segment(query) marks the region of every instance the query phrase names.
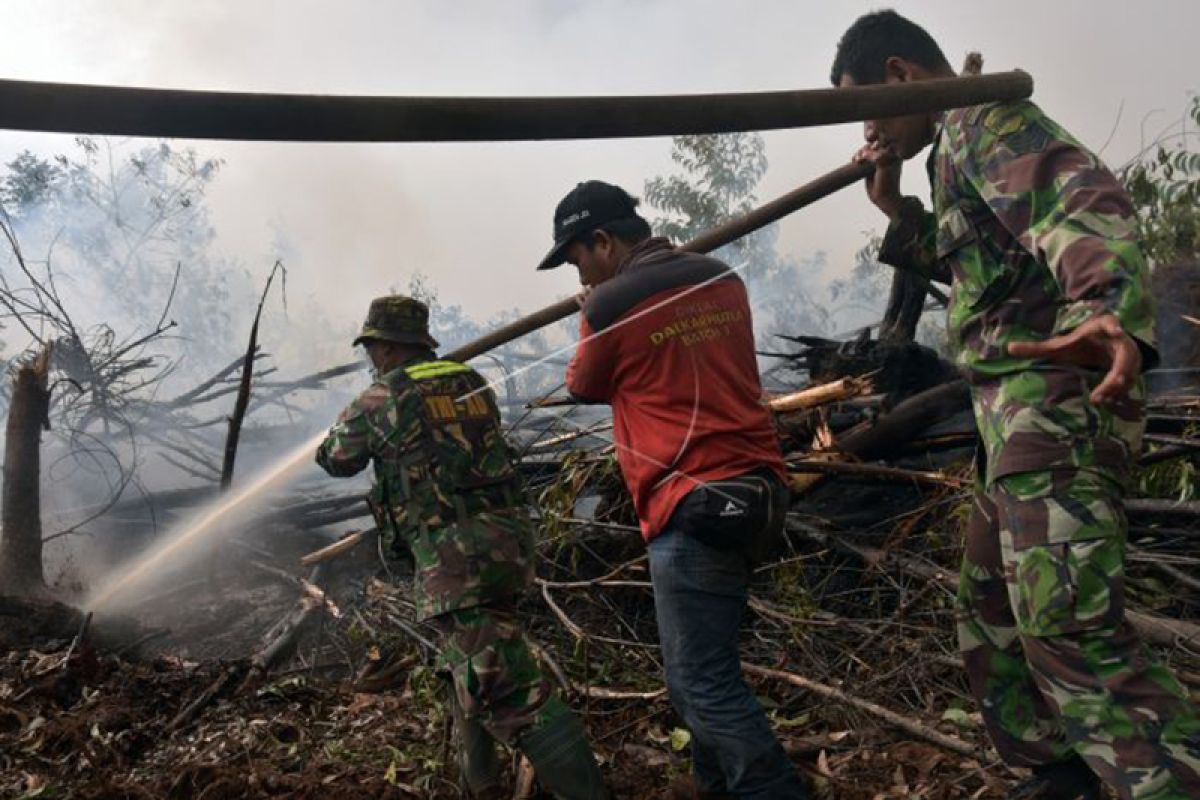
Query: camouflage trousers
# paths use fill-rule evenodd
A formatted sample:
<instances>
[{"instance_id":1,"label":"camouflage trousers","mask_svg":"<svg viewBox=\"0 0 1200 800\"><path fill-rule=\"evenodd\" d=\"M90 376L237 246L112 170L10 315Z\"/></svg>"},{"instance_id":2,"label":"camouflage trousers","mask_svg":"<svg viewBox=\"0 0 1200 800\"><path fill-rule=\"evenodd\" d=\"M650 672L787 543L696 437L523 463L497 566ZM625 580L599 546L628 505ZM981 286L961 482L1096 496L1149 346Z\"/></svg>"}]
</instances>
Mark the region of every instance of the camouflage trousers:
<instances>
[{"instance_id":1,"label":"camouflage trousers","mask_svg":"<svg viewBox=\"0 0 1200 800\"><path fill-rule=\"evenodd\" d=\"M441 633L442 662L451 682L456 712L469 727L480 727L491 739L512 745L521 732L544 725L557 717L573 713L552 689L526 639L522 628L511 611L498 606L480 605L435 616L430 620Z\"/></svg>"},{"instance_id":2,"label":"camouflage trousers","mask_svg":"<svg viewBox=\"0 0 1200 800\"><path fill-rule=\"evenodd\" d=\"M1182 686L1145 648L1124 615L1124 557L1126 530L1119 480L1112 474L1097 469L1030 472L998 477L987 491L977 488L968 529L957 602L959 640L972 690L993 744L1008 765L1031 766L1061 761L1076 753L1122 798L1163 800L1200 797L1200 718Z\"/></svg>"}]
</instances>

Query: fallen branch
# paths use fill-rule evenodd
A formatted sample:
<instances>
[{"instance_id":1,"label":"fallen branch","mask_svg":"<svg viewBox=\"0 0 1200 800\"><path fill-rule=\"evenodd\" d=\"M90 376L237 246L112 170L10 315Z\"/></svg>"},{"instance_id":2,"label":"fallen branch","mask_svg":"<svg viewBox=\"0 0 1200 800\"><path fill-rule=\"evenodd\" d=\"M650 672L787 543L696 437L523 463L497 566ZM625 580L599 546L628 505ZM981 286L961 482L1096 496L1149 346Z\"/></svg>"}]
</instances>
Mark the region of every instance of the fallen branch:
<instances>
[{"instance_id":1,"label":"fallen branch","mask_svg":"<svg viewBox=\"0 0 1200 800\"><path fill-rule=\"evenodd\" d=\"M949 591L957 592L958 578L937 567L900 555L861 545L854 545L847 542L843 538L814 533L805 526L797 527L789 525L788 530L801 536L855 555L872 566L889 565L915 577L938 582ZM1200 642L1200 625L1182 620L1172 619L1127 609L1125 615L1127 620L1146 641L1165 646L1178 646L1187 642Z\"/></svg>"},{"instance_id":2,"label":"fallen branch","mask_svg":"<svg viewBox=\"0 0 1200 800\"><path fill-rule=\"evenodd\" d=\"M175 732L187 724L199 714L205 707L222 694L246 672L248 665L244 662L236 662L225 667L220 674L201 694L185 707L166 726L166 732Z\"/></svg>"},{"instance_id":3,"label":"fallen branch","mask_svg":"<svg viewBox=\"0 0 1200 800\"><path fill-rule=\"evenodd\" d=\"M1166 445L1156 450L1144 453L1138 458L1137 463L1140 466L1147 466L1177 458L1190 456L1195 452L1194 448L1177 445Z\"/></svg>"},{"instance_id":4,"label":"fallen branch","mask_svg":"<svg viewBox=\"0 0 1200 800\"><path fill-rule=\"evenodd\" d=\"M970 407L970 391L965 380L955 380L914 395L899 403L887 414L880 417L869 427L846 434L835 444L838 450L864 460L881 458L932 424Z\"/></svg>"},{"instance_id":5,"label":"fallen branch","mask_svg":"<svg viewBox=\"0 0 1200 800\"><path fill-rule=\"evenodd\" d=\"M537 578L536 583L543 587L566 589L571 588L581 588L593 586L609 581L626 570L647 560L647 556L643 555L619 565L607 573L596 578L579 581L565 582L558 582Z\"/></svg>"},{"instance_id":6,"label":"fallen branch","mask_svg":"<svg viewBox=\"0 0 1200 800\"><path fill-rule=\"evenodd\" d=\"M611 421L599 423L588 428L564 434L540 441L535 442L526 448L527 453L535 453L554 448L560 445L601 433L612 429L613 425Z\"/></svg>"},{"instance_id":7,"label":"fallen branch","mask_svg":"<svg viewBox=\"0 0 1200 800\"><path fill-rule=\"evenodd\" d=\"M1177 501L1157 499L1129 499L1124 502L1125 510L1130 513L1144 513L1169 515L1200 516L1200 501Z\"/></svg>"},{"instance_id":8,"label":"fallen branch","mask_svg":"<svg viewBox=\"0 0 1200 800\"><path fill-rule=\"evenodd\" d=\"M868 395L873 392L873 384L869 377L847 377L769 400L766 405L772 412L779 413L792 412Z\"/></svg>"},{"instance_id":9,"label":"fallen branch","mask_svg":"<svg viewBox=\"0 0 1200 800\"><path fill-rule=\"evenodd\" d=\"M244 692L252 688L277 664L293 652L300 638L319 611L326 610L335 617L341 617L340 612L316 584L324 576L326 565L322 564L314 567L307 580L270 566L250 561L257 569L300 588L301 596L292 611L269 630L264 638L266 644L251 659L247 673L239 688L239 692Z\"/></svg>"},{"instance_id":10,"label":"fallen branch","mask_svg":"<svg viewBox=\"0 0 1200 800\"><path fill-rule=\"evenodd\" d=\"M368 531L360 531L351 533L329 545L306 555L300 559L300 563L305 566L312 566L335 558L353 549L366 538L376 532L374 528Z\"/></svg>"},{"instance_id":11,"label":"fallen branch","mask_svg":"<svg viewBox=\"0 0 1200 800\"><path fill-rule=\"evenodd\" d=\"M296 576L286 571L255 560L247 560L248 565L286 584L297 587L305 597L326 608L333 617L338 618L342 616L340 610L317 585L310 580Z\"/></svg>"},{"instance_id":12,"label":"fallen branch","mask_svg":"<svg viewBox=\"0 0 1200 800\"><path fill-rule=\"evenodd\" d=\"M980 749L957 737L942 733L924 724L879 705L848 694L836 688L819 683L789 672L767 668L743 662L742 667L744 672L759 677L782 681L830 700L861 710L911 734L950 751L976 759L980 754Z\"/></svg>"},{"instance_id":13,"label":"fallen branch","mask_svg":"<svg viewBox=\"0 0 1200 800\"><path fill-rule=\"evenodd\" d=\"M869 477L939 486L947 486L957 489L968 487L970 482L936 472L924 472L880 465L821 460L802 459L788 462L789 469L795 472L804 473L842 474Z\"/></svg>"},{"instance_id":14,"label":"fallen branch","mask_svg":"<svg viewBox=\"0 0 1200 800\"><path fill-rule=\"evenodd\" d=\"M1187 449L1191 451L1200 451L1200 439L1159 434L1146 433L1142 436L1144 441L1158 444L1169 445Z\"/></svg>"},{"instance_id":15,"label":"fallen branch","mask_svg":"<svg viewBox=\"0 0 1200 800\"><path fill-rule=\"evenodd\" d=\"M650 649L658 649L659 645L642 642L588 633L572 620L554 600L549 591L550 587L539 581L543 598L553 614L574 638L580 641L592 640L620 646L636 647Z\"/></svg>"}]
</instances>

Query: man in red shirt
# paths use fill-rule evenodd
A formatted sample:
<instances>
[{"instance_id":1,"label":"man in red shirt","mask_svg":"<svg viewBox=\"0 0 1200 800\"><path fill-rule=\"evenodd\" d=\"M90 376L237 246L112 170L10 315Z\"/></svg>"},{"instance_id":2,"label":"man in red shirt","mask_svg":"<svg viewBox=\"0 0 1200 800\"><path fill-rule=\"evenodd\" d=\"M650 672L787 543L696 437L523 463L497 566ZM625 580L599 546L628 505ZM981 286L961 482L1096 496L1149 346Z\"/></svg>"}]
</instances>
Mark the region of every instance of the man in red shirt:
<instances>
[{"instance_id":1,"label":"man in red shirt","mask_svg":"<svg viewBox=\"0 0 1200 800\"><path fill-rule=\"evenodd\" d=\"M694 797L803 798L806 791L741 674L737 637L754 564L781 531L788 498L782 457L772 422L762 400L747 292L741 279L720 260L677 250L665 238L655 238L626 191L598 180L581 183L560 202L554 214L554 246L537 269L550 269L567 262L577 267L587 295L582 303L581 340L567 373L567 388L581 401L612 404L618 460L647 540L667 688L673 705L692 733L694 785L688 789Z\"/></svg>"}]
</instances>

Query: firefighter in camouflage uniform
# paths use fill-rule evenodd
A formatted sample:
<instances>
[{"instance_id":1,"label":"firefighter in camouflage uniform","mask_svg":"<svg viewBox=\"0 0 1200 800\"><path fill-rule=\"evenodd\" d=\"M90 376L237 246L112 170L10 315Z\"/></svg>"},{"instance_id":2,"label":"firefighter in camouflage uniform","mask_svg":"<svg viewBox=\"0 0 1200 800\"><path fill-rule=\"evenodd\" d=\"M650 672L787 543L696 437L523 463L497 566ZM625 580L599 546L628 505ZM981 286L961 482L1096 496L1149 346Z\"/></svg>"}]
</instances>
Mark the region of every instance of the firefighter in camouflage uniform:
<instances>
[{"instance_id":1,"label":"firefighter in camouflage uniform","mask_svg":"<svg viewBox=\"0 0 1200 800\"><path fill-rule=\"evenodd\" d=\"M452 708L460 749L460 765L466 789L475 797L501 797L496 741L518 747L532 763L543 787L557 797L584 800L608 797L581 722L549 685L532 653L511 605L529 586L533 575L533 527L508 447L502 436L494 396L479 373L462 364L436 359L425 305L407 296L386 296L373 301L356 344L363 344L375 369L375 382L345 409L318 450L316 460L332 476L352 476L374 463L375 480L369 499L385 550L392 555L409 550L413 561L416 615L439 629L443 665L452 682Z\"/></svg>"},{"instance_id":2,"label":"firefighter in camouflage uniform","mask_svg":"<svg viewBox=\"0 0 1200 800\"><path fill-rule=\"evenodd\" d=\"M1123 571L1126 528L1122 499L1129 467L1138 457L1144 424L1141 368L1156 361L1147 264L1136 240L1132 203L1114 176L1089 152L1031 102L1016 101L867 122L865 147L855 157L877 165L867 184L869 198L891 219L879 260L952 285L948 328L958 364L970 383L982 447L958 596L959 637L968 676L992 742L1008 764L1033 768L1034 776L1013 797L1101 798L1101 780L1124 798L1163 800L1200 797L1200 719L1181 684L1144 647L1125 616ZM924 30L892 11L860 17L839 42L832 83L844 86L954 77L942 51ZM900 193L900 163L933 144L927 165L934 209Z\"/></svg>"}]
</instances>

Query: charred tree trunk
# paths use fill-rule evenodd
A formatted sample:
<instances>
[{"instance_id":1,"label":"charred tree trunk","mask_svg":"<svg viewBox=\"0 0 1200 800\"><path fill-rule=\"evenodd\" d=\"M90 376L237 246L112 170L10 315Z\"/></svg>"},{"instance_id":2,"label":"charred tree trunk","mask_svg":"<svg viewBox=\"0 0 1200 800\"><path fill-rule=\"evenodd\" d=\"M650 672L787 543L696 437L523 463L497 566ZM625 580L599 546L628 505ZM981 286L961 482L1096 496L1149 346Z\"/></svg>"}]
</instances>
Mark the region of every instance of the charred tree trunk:
<instances>
[{"instance_id":1,"label":"charred tree trunk","mask_svg":"<svg viewBox=\"0 0 1200 800\"><path fill-rule=\"evenodd\" d=\"M42 529L40 515L40 437L42 428L49 429L48 415L50 396L48 385L50 350L49 345L30 362L21 365L14 375L13 389L6 430L6 446L3 470L3 484L2 537L0 541L0 587L10 594L26 594L45 587L42 560Z\"/></svg>"},{"instance_id":2,"label":"charred tree trunk","mask_svg":"<svg viewBox=\"0 0 1200 800\"><path fill-rule=\"evenodd\" d=\"M913 275L902 270L896 270L893 275L893 279L887 307L879 332L879 342L899 345L914 341L919 321L922 314L927 292L927 284Z\"/></svg>"},{"instance_id":3,"label":"charred tree trunk","mask_svg":"<svg viewBox=\"0 0 1200 800\"><path fill-rule=\"evenodd\" d=\"M232 481L241 429L249 403L254 365L258 350L257 338L261 316L270 287L277 271L283 271L286 282L286 271L280 261L276 261L270 273L259 302L252 326L247 350L243 360L243 366L233 413L230 418L220 479L220 487L223 492L230 487Z\"/></svg>"}]
</instances>

